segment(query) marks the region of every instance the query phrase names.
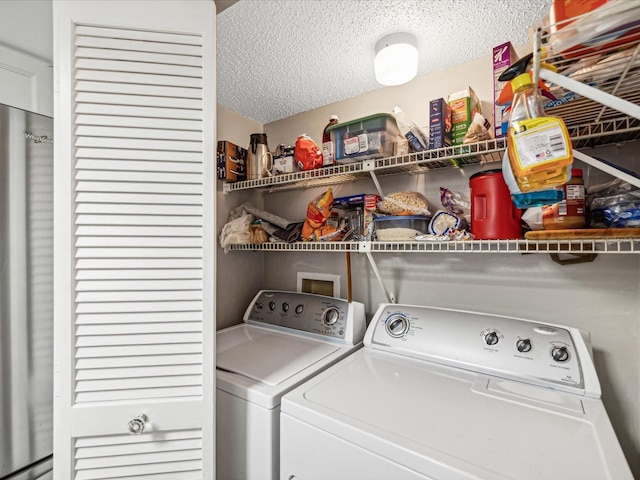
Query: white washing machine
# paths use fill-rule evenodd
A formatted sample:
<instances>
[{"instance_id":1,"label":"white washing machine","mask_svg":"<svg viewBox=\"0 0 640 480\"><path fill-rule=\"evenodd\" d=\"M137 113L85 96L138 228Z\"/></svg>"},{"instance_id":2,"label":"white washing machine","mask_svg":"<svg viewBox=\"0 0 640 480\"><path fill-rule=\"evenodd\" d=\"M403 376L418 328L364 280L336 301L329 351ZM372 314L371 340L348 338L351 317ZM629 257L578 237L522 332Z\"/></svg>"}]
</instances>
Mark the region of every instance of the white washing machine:
<instances>
[{"instance_id":1,"label":"white washing machine","mask_svg":"<svg viewBox=\"0 0 640 480\"><path fill-rule=\"evenodd\" d=\"M216 476L217 480L269 480L279 478L279 430L281 397L287 392L361 347L366 326L364 304L318 295L279 291L259 291L244 314L243 323L217 332Z\"/></svg>"},{"instance_id":2,"label":"white washing machine","mask_svg":"<svg viewBox=\"0 0 640 480\"><path fill-rule=\"evenodd\" d=\"M281 421L281 480L407 480L412 479L463 480L629 480L633 478L600 397L600 386L591 357L590 344L577 329L479 313L415 306L382 304L365 332L365 347L283 397Z\"/></svg>"}]
</instances>

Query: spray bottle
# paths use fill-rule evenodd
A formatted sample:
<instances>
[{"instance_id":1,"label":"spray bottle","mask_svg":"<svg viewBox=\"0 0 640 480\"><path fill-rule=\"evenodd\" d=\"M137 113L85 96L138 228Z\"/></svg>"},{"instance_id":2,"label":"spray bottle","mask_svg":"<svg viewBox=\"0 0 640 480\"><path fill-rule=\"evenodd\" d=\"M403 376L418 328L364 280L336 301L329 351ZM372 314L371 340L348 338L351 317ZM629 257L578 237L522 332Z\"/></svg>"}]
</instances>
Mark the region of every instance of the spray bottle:
<instances>
[{"instance_id":1,"label":"spray bottle","mask_svg":"<svg viewBox=\"0 0 640 480\"><path fill-rule=\"evenodd\" d=\"M547 116L543 109L540 92L534 85L530 74L527 70L532 55L528 55L511 66L499 77L499 81L510 81L514 94L509 123L507 141L509 163L514 177L519 189L522 193L559 188L570 179L569 167L573 161L572 149L569 135L563 120L557 117Z\"/></svg>"}]
</instances>

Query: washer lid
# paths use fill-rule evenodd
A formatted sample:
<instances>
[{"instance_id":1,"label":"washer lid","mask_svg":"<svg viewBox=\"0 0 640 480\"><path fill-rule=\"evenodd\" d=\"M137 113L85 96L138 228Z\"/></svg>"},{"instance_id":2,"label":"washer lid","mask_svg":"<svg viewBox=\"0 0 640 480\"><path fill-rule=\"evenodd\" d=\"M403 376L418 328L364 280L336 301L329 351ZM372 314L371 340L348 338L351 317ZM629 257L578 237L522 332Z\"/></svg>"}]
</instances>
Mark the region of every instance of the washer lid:
<instances>
[{"instance_id":1,"label":"washer lid","mask_svg":"<svg viewBox=\"0 0 640 480\"><path fill-rule=\"evenodd\" d=\"M339 346L320 341L278 331L274 331L254 326L240 325L217 334L217 368L242 375L271 386L275 386L340 349Z\"/></svg>"},{"instance_id":2,"label":"washer lid","mask_svg":"<svg viewBox=\"0 0 640 480\"><path fill-rule=\"evenodd\" d=\"M432 478L472 478L533 480L557 478L613 480L631 480L632 477L601 401L594 399L410 358L365 347L302 385L282 398L282 413L289 415ZM440 474L443 465L462 474Z\"/></svg>"}]
</instances>

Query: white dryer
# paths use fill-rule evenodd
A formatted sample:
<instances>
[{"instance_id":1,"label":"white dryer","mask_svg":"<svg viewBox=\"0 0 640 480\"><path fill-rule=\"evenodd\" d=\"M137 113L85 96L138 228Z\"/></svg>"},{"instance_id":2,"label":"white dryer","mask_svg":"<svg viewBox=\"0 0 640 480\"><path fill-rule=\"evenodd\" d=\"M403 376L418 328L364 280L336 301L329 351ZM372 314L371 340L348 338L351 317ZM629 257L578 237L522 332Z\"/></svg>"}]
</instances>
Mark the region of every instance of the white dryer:
<instances>
[{"instance_id":1,"label":"white dryer","mask_svg":"<svg viewBox=\"0 0 640 480\"><path fill-rule=\"evenodd\" d=\"M382 304L365 332L365 347L283 397L281 420L281 479L320 480L417 480L533 480L552 479L575 480L633 480L630 471L600 397L600 388L587 339L574 328L472 312L414 306Z\"/></svg>"},{"instance_id":2,"label":"white dryer","mask_svg":"<svg viewBox=\"0 0 640 480\"><path fill-rule=\"evenodd\" d=\"M318 295L279 291L259 291L245 312L244 323L217 332L216 455L216 479L221 480L240 480L244 479L265 480L277 479L279 475L279 448L280 402L284 394L361 347L366 326L364 304Z\"/></svg>"}]
</instances>

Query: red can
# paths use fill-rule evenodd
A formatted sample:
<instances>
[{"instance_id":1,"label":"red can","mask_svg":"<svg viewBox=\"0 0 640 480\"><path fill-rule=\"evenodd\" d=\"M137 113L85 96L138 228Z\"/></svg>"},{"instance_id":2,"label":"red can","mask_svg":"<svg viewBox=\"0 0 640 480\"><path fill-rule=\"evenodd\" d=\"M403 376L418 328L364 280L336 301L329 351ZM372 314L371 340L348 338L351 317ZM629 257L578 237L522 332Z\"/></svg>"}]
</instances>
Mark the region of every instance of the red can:
<instances>
[{"instance_id":1,"label":"red can","mask_svg":"<svg viewBox=\"0 0 640 480\"><path fill-rule=\"evenodd\" d=\"M501 168L477 173L470 177L471 205L471 231L476 239L517 239L522 238L522 229L521 220L522 210L516 208L511 199L510 192L504 180Z\"/></svg>"}]
</instances>

